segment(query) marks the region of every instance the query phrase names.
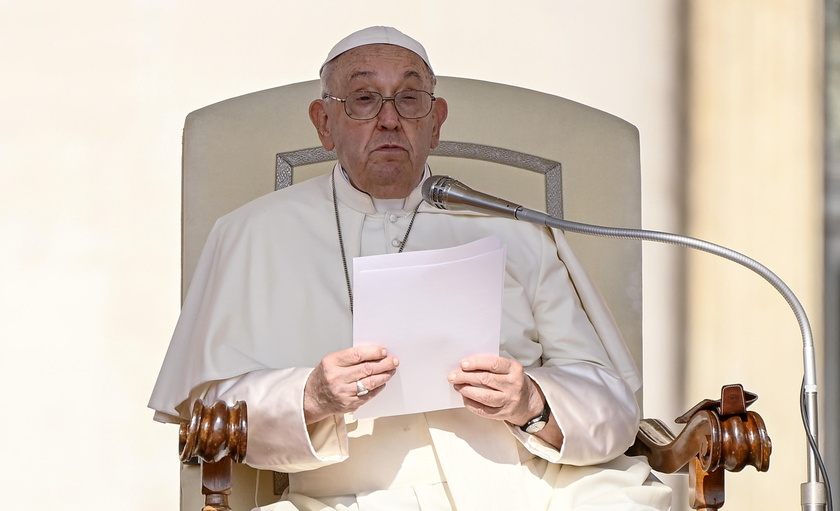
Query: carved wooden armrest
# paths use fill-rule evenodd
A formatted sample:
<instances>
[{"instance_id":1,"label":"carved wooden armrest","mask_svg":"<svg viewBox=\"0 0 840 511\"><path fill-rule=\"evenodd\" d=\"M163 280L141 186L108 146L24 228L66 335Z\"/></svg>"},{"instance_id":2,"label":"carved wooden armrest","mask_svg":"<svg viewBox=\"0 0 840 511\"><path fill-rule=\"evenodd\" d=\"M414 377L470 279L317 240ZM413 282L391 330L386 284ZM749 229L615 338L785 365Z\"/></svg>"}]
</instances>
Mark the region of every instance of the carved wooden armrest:
<instances>
[{"instance_id":1,"label":"carved wooden armrest","mask_svg":"<svg viewBox=\"0 0 840 511\"><path fill-rule=\"evenodd\" d=\"M738 472L750 464L763 473L768 470L772 445L762 418L746 408L758 398L754 394L744 391L741 385L723 386L720 400L704 400L675 421L686 425L676 437L660 420L648 419L642 420L634 445L627 451L627 455L644 455L654 470L665 473L674 473L689 465L689 501L692 508L703 511L720 509L724 502L724 471ZM179 445L180 459L185 462L197 457L202 463L202 492L205 496L205 505L202 511L230 511L228 500L232 484L232 463L244 461L247 445L247 408L244 401L231 406L219 401L208 407L198 400L194 405L190 421L180 426Z\"/></svg>"},{"instance_id":2,"label":"carved wooden armrest","mask_svg":"<svg viewBox=\"0 0 840 511\"><path fill-rule=\"evenodd\" d=\"M758 397L754 394L744 391L742 385L727 385L722 388L720 400L704 400L675 421L686 425L676 438L663 423L655 419L642 420L634 445L627 451L627 455L645 455L653 469L665 473L674 473L689 465L689 502L692 508L707 511L721 508L724 503L724 471L738 472L750 464L763 473L768 470L772 445L763 420L760 415L747 409Z\"/></svg>"},{"instance_id":3,"label":"carved wooden armrest","mask_svg":"<svg viewBox=\"0 0 840 511\"><path fill-rule=\"evenodd\" d=\"M205 497L205 505L201 511L230 511L228 499L232 489L232 464L243 461L246 453L247 445L247 405L242 400L231 407L219 400L209 407L199 400L195 402L189 423L181 424L179 432L179 450L181 462L186 462L197 457L201 462L202 492Z\"/></svg>"}]
</instances>

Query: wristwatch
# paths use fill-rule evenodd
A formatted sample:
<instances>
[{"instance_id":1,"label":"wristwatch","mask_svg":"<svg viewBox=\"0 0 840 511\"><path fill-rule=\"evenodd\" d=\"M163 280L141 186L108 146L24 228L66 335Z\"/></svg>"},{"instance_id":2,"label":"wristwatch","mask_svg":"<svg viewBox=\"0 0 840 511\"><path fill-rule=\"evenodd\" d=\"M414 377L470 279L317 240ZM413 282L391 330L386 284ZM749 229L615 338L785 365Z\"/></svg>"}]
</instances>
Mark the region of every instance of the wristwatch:
<instances>
[{"instance_id":1,"label":"wristwatch","mask_svg":"<svg viewBox=\"0 0 840 511\"><path fill-rule=\"evenodd\" d=\"M520 427L521 430L530 434L534 434L542 430L547 425L551 411L547 399L545 405L540 415L533 418Z\"/></svg>"}]
</instances>

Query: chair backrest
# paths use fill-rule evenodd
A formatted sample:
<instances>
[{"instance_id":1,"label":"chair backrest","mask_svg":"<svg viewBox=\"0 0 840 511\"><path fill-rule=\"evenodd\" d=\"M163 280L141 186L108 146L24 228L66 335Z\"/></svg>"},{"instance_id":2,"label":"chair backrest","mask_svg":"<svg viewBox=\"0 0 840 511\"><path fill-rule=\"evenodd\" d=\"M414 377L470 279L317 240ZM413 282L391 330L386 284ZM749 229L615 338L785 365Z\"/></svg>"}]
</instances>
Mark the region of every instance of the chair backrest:
<instances>
[{"instance_id":1,"label":"chair backrest","mask_svg":"<svg viewBox=\"0 0 840 511\"><path fill-rule=\"evenodd\" d=\"M462 78L438 77L436 95L449 101L449 116L442 128L442 142L429 161L434 173L453 176L473 188L572 220L610 226L639 227L641 217L639 136L636 128L620 118L570 100L517 87ZM182 290L187 290L200 252L215 220L235 208L278 187L309 178L332 169L332 155L322 150L306 107L320 92L318 80L269 89L222 101L188 114L183 135L183 197ZM642 258L640 242L597 239L571 234L567 237L610 307L638 367L642 368Z\"/></svg>"}]
</instances>

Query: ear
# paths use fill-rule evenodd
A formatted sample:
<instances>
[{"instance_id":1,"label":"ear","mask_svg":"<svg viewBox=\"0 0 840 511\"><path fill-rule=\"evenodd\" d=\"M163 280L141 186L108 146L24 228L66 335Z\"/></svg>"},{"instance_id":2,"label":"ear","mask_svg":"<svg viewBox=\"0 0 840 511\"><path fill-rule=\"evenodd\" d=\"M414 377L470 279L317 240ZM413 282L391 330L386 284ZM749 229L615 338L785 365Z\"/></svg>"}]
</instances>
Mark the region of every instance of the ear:
<instances>
[{"instance_id":1,"label":"ear","mask_svg":"<svg viewBox=\"0 0 840 511\"><path fill-rule=\"evenodd\" d=\"M334 149L335 145L329 130L328 115L323 100L317 99L312 102L309 107L309 116L318 134L321 143L324 149L331 151Z\"/></svg>"},{"instance_id":2,"label":"ear","mask_svg":"<svg viewBox=\"0 0 840 511\"><path fill-rule=\"evenodd\" d=\"M433 105L433 109L431 114L433 118L432 136L431 141L430 148L434 149L439 145L440 139L441 127L448 115L448 105L445 99L441 98L436 98Z\"/></svg>"}]
</instances>

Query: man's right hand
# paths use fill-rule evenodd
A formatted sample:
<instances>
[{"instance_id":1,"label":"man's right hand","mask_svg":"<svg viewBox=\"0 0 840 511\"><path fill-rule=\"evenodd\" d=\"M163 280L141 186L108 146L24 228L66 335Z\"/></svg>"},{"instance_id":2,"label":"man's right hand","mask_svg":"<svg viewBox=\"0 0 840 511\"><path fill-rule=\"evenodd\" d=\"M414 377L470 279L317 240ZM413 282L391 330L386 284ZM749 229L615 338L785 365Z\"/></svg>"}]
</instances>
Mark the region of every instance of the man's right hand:
<instances>
[{"instance_id":1,"label":"man's right hand","mask_svg":"<svg viewBox=\"0 0 840 511\"><path fill-rule=\"evenodd\" d=\"M304 415L307 424L315 423L331 415L342 414L354 411L381 391L385 384L394 374L399 363L398 358L387 356L387 350L380 346L358 346L326 355L308 377L304 392ZM362 396L357 396L359 380L369 392Z\"/></svg>"}]
</instances>

